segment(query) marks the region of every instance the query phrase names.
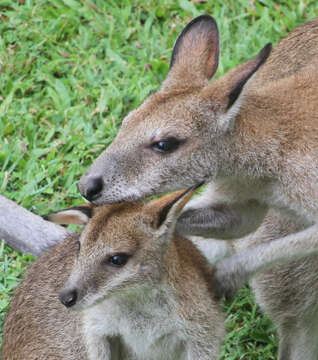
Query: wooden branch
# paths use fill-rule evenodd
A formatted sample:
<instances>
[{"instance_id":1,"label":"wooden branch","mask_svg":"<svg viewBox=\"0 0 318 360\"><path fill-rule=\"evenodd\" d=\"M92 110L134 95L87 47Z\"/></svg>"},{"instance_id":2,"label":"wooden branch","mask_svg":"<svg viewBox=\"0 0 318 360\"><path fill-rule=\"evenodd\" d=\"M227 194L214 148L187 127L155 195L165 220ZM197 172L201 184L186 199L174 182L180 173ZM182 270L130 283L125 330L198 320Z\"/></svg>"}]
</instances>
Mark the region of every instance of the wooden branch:
<instances>
[{"instance_id":1,"label":"wooden branch","mask_svg":"<svg viewBox=\"0 0 318 360\"><path fill-rule=\"evenodd\" d=\"M64 240L67 235L71 233L69 230L50 222L43 220L40 216L36 215L6 198L0 195L0 240L4 240L10 247L23 253L31 254L36 257L40 256L44 252L53 246Z\"/></svg>"}]
</instances>

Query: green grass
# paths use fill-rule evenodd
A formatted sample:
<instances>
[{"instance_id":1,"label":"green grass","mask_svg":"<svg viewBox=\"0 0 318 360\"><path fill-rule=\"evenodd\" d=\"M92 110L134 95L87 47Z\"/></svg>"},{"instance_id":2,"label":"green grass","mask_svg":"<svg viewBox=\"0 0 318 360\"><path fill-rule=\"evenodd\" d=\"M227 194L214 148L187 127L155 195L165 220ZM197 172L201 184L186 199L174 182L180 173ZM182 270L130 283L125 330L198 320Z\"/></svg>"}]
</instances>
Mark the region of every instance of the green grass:
<instances>
[{"instance_id":1,"label":"green grass","mask_svg":"<svg viewBox=\"0 0 318 360\"><path fill-rule=\"evenodd\" d=\"M41 214L82 202L76 187L77 181L101 151L107 147L115 137L123 117L131 110L138 106L151 90L156 89L167 73L172 47L178 33L190 19L203 13L209 13L215 17L220 28L221 44L221 61L218 76L239 63L254 55L268 42L276 42L286 33L307 20L318 15L318 4L316 0L291 1L214 0L205 2L183 0L141 1L123 0L57 0L53 1L35 0L0 0L0 192L28 209ZM222 359L274 359L277 347L272 325L266 317L262 317L247 289L243 289L232 304L225 307L228 315L227 327L229 331L222 353ZM0 309L2 322L14 287L18 282L31 258L17 253L2 245L0 249Z\"/></svg>"}]
</instances>

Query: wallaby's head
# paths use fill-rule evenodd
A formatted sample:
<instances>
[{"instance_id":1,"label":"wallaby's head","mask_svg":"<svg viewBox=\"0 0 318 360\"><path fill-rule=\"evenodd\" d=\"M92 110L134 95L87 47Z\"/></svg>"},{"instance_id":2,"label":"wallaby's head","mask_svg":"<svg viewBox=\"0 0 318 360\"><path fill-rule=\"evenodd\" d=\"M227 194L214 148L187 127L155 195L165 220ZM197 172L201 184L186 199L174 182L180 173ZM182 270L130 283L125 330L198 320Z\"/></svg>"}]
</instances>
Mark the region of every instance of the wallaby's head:
<instances>
[{"instance_id":1,"label":"wallaby's head","mask_svg":"<svg viewBox=\"0 0 318 360\"><path fill-rule=\"evenodd\" d=\"M80 181L79 188L83 196L98 205L108 203L123 201L134 201L155 194L182 189L215 177L221 171L226 150L225 139L234 127L235 117L242 102L242 91L248 80L264 62L269 54L271 46L267 46L255 57L214 82L210 83L209 80L217 70L219 58L219 41L218 30L215 20L206 14L190 22L181 33L177 40L173 50L169 72L159 91L149 96L141 106L126 117L116 138L106 151L100 155Z\"/></svg>"},{"instance_id":2,"label":"wallaby's head","mask_svg":"<svg viewBox=\"0 0 318 360\"><path fill-rule=\"evenodd\" d=\"M88 307L108 297L129 293L141 287L147 287L160 280L164 272L163 258L172 239L177 219L183 207L195 190L191 189L171 194L160 199L151 201L145 204L139 203L123 203L92 208L91 213L85 208L83 213L81 207L75 208L51 215L48 220L71 223L79 215L77 223L82 222L87 224L81 234L78 246L78 255L69 278L60 294L60 300L65 306L79 309ZM67 221L62 220L64 215Z\"/></svg>"}]
</instances>

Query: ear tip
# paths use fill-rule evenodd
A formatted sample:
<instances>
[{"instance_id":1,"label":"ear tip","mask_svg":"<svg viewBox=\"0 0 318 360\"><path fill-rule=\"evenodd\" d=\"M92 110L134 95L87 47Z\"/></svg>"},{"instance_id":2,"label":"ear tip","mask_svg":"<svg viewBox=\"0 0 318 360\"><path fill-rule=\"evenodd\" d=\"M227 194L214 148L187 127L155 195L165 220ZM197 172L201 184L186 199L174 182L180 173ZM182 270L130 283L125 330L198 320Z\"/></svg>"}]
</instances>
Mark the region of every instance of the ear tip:
<instances>
[{"instance_id":1,"label":"ear tip","mask_svg":"<svg viewBox=\"0 0 318 360\"><path fill-rule=\"evenodd\" d=\"M189 193L193 193L192 194L203 185L204 185L205 182L203 181L201 182L196 184L182 191L180 192L182 192L179 198L183 197L184 196Z\"/></svg>"},{"instance_id":2,"label":"ear tip","mask_svg":"<svg viewBox=\"0 0 318 360\"><path fill-rule=\"evenodd\" d=\"M269 55L271 51L273 46L272 47L272 43L267 43L261 51L262 55L263 58L264 56L266 60Z\"/></svg>"},{"instance_id":3,"label":"ear tip","mask_svg":"<svg viewBox=\"0 0 318 360\"><path fill-rule=\"evenodd\" d=\"M192 191L194 191L198 189L203 185L204 185L204 183L206 182L202 181L201 182L194 185L190 188L187 190Z\"/></svg>"},{"instance_id":4,"label":"ear tip","mask_svg":"<svg viewBox=\"0 0 318 360\"><path fill-rule=\"evenodd\" d=\"M199 19L206 19L210 21L212 20L214 23L215 21L214 17L210 16L212 15L207 14L203 14L201 15L200 15L193 19L192 21Z\"/></svg>"},{"instance_id":5,"label":"ear tip","mask_svg":"<svg viewBox=\"0 0 318 360\"><path fill-rule=\"evenodd\" d=\"M217 23L215 19L211 15L207 14L203 14L191 20L186 27L187 28L191 27L196 24L200 23L201 24L206 23L206 25L211 26L217 31L218 29Z\"/></svg>"},{"instance_id":6,"label":"ear tip","mask_svg":"<svg viewBox=\"0 0 318 360\"><path fill-rule=\"evenodd\" d=\"M207 14L203 14L191 20L185 27L182 31L179 37L182 38L188 31L196 26L211 28L207 31L211 31L217 34L215 35L218 36L218 28L216 20L211 16Z\"/></svg>"},{"instance_id":7,"label":"ear tip","mask_svg":"<svg viewBox=\"0 0 318 360\"><path fill-rule=\"evenodd\" d=\"M43 220L60 224L77 224L81 225L86 224L93 215L93 210L94 206L90 203L86 203L81 205L58 211L45 215L41 216Z\"/></svg>"},{"instance_id":8,"label":"ear tip","mask_svg":"<svg viewBox=\"0 0 318 360\"><path fill-rule=\"evenodd\" d=\"M208 34L212 35L215 40L216 45L217 63L218 61L219 43L218 45L219 39L218 28L216 20L211 16L207 14L203 14L193 19L184 27L182 31L179 35L174 46L172 53L170 64L170 69L172 68L175 62L177 55L179 51L180 44L185 36L193 30L199 30L199 32L204 32Z\"/></svg>"}]
</instances>

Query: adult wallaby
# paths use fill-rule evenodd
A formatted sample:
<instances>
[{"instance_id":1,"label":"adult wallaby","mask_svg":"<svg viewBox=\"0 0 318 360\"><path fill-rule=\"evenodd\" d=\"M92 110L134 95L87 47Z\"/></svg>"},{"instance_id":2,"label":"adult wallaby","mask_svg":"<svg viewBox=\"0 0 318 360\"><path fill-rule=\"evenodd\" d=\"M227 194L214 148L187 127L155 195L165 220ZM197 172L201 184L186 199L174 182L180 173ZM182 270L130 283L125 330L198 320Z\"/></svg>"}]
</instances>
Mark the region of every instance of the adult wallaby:
<instances>
[{"instance_id":1,"label":"adult wallaby","mask_svg":"<svg viewBox=\"0 0 318 360\"><path fill-rule=\"evenodd\" d=\"M191 21L180 34L173 49L170 70L160 90L151 96L136 110L131 112L124 120L116 139L94 163L78 184L81 193L97 205L125 200L132 201L151 195L183 188L204 181L210 184L202 197L187 206L178 225L178 231L182 233L226 239L241 237L255 230L261 223L269 208L273 208L302 224L303 230L270 243L262 257L260 264L317 251L318 187L318 20L314 19L299 27L282 39L270 54L271 46L267 45L257 56L234 69L212 83L208 81L217 71L219 54L219 39L217 25L212 17L204 15ZM253 254L260 255L256 248Z\"/></svg>"},{"instance_id":2,"label":"adult wallaby","mask_svg":"<svg viewBox=\"0 0 318 360\"><path fill-rule=\"evenodd\" d=\"M81 234L73 236L45 254L32 265L14 297L4 326L3 349L3 360L86 359L96 360L171 359L198 359L207 360L216 359L224 332L224 320L220 304L214 300L213 289L210 285L214 270L191 241L174 234L177 219L183 207L196 190L191 190L181 191L147 203L123 203L96 208L78 207L48 217L59 222L85 222L91 217Z\"/></svg>"}]
</instances>

